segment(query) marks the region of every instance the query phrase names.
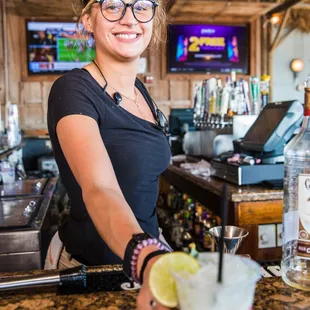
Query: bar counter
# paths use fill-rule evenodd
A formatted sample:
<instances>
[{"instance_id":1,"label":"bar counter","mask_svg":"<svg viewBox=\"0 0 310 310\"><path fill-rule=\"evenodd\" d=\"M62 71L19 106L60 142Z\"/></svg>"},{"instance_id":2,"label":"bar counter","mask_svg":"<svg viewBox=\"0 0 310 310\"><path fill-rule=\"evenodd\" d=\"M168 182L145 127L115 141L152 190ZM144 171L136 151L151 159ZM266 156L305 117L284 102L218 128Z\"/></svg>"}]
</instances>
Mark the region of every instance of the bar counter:
<instances>
[{"instance_id":1,"label":"bar counter","mask_svg":"<svg viewBox=\"0 0 310 310\"><path fill-rule=\"evenodd\" d=\"M175 165L170 165L164 176L164 181L173 186L182 193L186 193L204 205L215 214L220 217L221 191L224 184L228 185L229 204L228 225L239 226L249 231L249 235L245 239L239 250L239 254L249 254L251 258L257 261L274 260L276 261L281 259L282 249L282 244L278 241L282 240L281 230L278 224L282 224L283 202L283 189L269 189L260 185L251 185L239 186L218 178L212 177L203 177L192 174L188 171ZM260 245L262 231L266 226L270 224L269 228L275 233L272 236L268 235L268 244Z\"/></svg>"},{"instance_id":2,"label":"bar counter","mask_svg":"<svg viewBox=\"0 0 310 310\"><path fill-rule=\"evenodd\" d=\"M9 309L11 310L16 309L38 310L43 309L84 309L93 310L91 309L120 310L135 309L137 291L103 292L90 293L86 294L61 295L57 295L55 289L51 288L45 288L41 289L28 289L27 291L3 292L0 293L0 310ZM289 309L310 309L310 293L292 288L288 286L279 278L274 277L272 278L262 278L257 284L253 310L269 310L276 309L282 310ZM17 276L34 274L32 272L0 274L0 279ZM39 272L44 274L44 271Z\"/></svg>"},{"instance_id":3,"label":"bar counter","mask_svg":"<svg viewBox=\"0 0 310 310\"><path fill-rule=\"evenodd\" d=\"M205 191L216 195L220 195L223 184L226 183L228 186L229 197L232 202L257 201L261 201L276 200L283 199L283 189L268 189L263 187L259 185L248 185L238 186L215 177L205 177L205 178L194 175L182 168L172 165L170 165L166 173L166 178L174 180L175 176L179 176L181 180L190 182L198 187L202 187Z\"/></svg>"}]
</instances>

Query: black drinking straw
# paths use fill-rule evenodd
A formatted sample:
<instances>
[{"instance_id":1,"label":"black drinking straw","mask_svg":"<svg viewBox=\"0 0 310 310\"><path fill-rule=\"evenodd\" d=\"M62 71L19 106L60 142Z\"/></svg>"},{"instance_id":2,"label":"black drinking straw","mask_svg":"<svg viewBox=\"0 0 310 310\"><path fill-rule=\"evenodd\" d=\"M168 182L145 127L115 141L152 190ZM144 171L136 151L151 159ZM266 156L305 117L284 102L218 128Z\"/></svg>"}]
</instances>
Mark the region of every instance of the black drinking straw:
<instances>
[{"instance_id":1,"label":"black drinking straw","mask_svg":"<svg viewBox=\"0 0 310 310\"><path fill-rule=\"evenodd\" d=\"M223 263L224 243L225 228L227 223L228 205L228 189L226 184L224 184L222 188L221 211L221 224L222 222L221 234L219 242L219 262L218 269L219 267L218 274L218 283L222 283Z\"/></svg>"}]
</instances>

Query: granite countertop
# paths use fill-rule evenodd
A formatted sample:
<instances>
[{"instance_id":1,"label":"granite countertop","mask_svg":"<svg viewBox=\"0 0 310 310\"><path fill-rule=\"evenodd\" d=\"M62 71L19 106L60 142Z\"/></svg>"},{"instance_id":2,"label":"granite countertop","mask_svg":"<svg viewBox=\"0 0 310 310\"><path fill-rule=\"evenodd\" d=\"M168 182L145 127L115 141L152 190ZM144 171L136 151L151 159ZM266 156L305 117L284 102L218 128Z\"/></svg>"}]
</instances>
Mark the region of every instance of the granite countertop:
<instances>
[{"instance_id":1,"label":"granite countertop","mask_svg":"<svg viewBox=\"0 0 310 310\"><path fill-rule=\"evenodd\" d=\"M307 292L293 288L284 283L281 278L277 277L270 278L263 278L257 283L255 298L253 308L252 310L303 310L310 309L310 291Z\"/></svg>"},{"instance_id":2,"label":"granite countertop","mask_svg":"<svg viewBox=\"0 0 310 310\"><path fill-rule=\"evenodd\" d=\"M178 167L174 165L170 165L167 174L171 173L176 174L185 179L215 194L220 195L223 184L227 183L230 197L231 201L235 202L252 201L283 200L283 190L268 189L258 185L249 185L239 186L214 177L205 177L197 176L192 174L188 171L182 168Z\"/></svg>"},{"instance_id":3,"label":"granite countertop","mask_svg":"<svg viewBox=\"0 0 310 310\"><path fill-rule=\"evenodd\" d=\"M38 290L32 289L22 292L5 292L0 293L0 310L27 310L33 309L37 310L44 309L86 309L91 310L95 309L116 310L120 310L135 309L137 291L105 292L100 292L84 294L64 295L57 295L53 289L46 288ZM288 286L279 278L262 278L257 285L254 303L253 310L284 310L288 309L293 310L301 310L310 309L310 293L292 288ZM7 278L8 274L4 275L0 273L0 278ZM15 273L10 276L17 276L21 273ZM33 274L33 272L23 274Z\"/></svg>"}]
</instances>

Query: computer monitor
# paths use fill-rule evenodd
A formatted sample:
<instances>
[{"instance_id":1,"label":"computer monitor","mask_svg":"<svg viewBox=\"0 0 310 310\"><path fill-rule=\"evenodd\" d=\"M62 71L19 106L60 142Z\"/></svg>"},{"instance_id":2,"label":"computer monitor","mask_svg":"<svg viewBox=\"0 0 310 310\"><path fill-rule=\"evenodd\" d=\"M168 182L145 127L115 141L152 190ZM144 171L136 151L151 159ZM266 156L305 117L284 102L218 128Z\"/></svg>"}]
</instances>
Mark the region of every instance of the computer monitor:
<instances>
[{"instance_id":1,"label":"computer monitor","mask_svg":"<svg viewBox=\"0 0 310 310\"><path fill-rule=\"evenodd\" d=\"M250 128L243 139L240 144L241 149L246 150L265 152L272 152L277 148L282 145L284 146L291 138L295 130L300 126L303 115L303 107L301 103L296 100L268 103L261 112L256 120Z\"/></svg>"}]
</instances>

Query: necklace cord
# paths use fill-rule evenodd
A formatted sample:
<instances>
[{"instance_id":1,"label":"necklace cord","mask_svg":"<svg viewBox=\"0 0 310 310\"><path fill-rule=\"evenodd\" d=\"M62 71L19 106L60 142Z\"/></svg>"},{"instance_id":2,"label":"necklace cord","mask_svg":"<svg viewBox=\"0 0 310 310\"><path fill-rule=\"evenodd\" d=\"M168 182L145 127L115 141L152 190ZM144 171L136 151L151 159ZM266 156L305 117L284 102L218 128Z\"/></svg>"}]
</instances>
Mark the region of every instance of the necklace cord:
<instances>
[{"instance_id":1,"label":"necklace cord","mask_svg":"<svg viewBox=\"0 0 310 310\"><path fill-rule=\"evenodd\" d=\"M95 61L96 60L91 61L94 63L101 75L105 81L106 85L107 86L111 87L114 91L119 93L122 96L130 101L134 102L136 105L137 95L135 90L134 90L136 98L135 100L132 99L126 96L122 93L121 93L111 85L109 84L108 83L104 75L99 66Z\"/></svg>"},{"instance_id":2,"label":"necklace cord","mask_svg":"<svg viewBox=\"0 0 310 310\"><path fill-rule=\"evenodd\" d=\"M106 84L107 85L108 85L107 81L100 68L96 62L94 61L96 60L92 60L92 61L95 65L103 78Z\"/></svg>"}]
</instances>

